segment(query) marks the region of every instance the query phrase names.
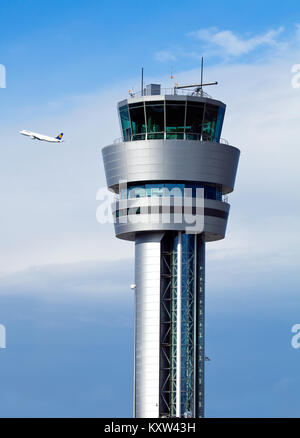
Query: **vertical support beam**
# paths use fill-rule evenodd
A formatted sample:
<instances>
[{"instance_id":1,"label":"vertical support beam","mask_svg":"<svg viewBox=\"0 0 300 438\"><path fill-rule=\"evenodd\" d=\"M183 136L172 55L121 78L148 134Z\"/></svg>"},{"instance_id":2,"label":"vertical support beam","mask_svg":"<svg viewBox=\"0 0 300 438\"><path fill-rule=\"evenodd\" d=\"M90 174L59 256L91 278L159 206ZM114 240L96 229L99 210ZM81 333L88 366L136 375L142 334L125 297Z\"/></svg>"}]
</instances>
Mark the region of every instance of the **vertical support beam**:
<instances>
[{"instance_id":1,"label":"vertical support beam","mask_svg":"<svg viewBox=\"0 0 300 438\"><path fill-rule=\"evenodd\" d=\"M198 364L198 357L197 359L198 353L198 320L197 316L198 312L198 272L197 268L198 264L197 262L198 258L197 252L198 236L196 233L194 240L194 316L194 355L193 360L194 358L194 372L193 376L194 382L194 391L193 417L197 419L197 414L198 408L197 410L198 398L198 372L197 368Z\"/></svg>"},{"instance_id":2,"label":"vertical support beam","mask_svg":"<svg viewBox=\"0 0 300 438\"><path fill-rule=\"evenodd\" d=\"M177 244L174 248L174 235L173 240L171 247L172 252L171 259L171 319L170 323L171 327L171 346L170 350L171 356L171 376L170 407L170 415L175 418L176 414L176 374L177 362L176 364L177 344L176 340L177 332L177 303Z\"/></svg>"},{"instance_id":3,"label":"vertical support beam","mask_svg":"<svg viewBox=\"0 0 300 438\"><path fill-rule=\"evenodd\" d=\"M197 283L198 283L197 290L198 294L197 303L198 308L197 311L197 348L198 352L197 357L198 362L197 367L197 383L198 387L197 396L198 399L197 404L197 418L203 418L204 414L205 382L204 383L205 367L205 242L202 235L199 235L197 245L197 274L198 278Z\"/></svg>"},{"instance_id":4,"label":"vertical support beam","mask_svg":"<svg viewBox=\"0 0 300 438\"><path fill-rule=\"evenodd\" d=\"M176 378L176 417L181 418L181 280L182 258L182 233L178 231L177 256L177 337L176 335L177 341L177 347L176 352L177 358L176 363L177 361L176 371L177 369Z\"/></svg>"},{"instance_id":5,"label":"vertical support beam","mask_svg":"<svg viewBox=\"0 0 300 438\"><path fill-rule=\"evenodd\" d=\"M173 397L173 385L175 385L175 380L173 377L174 370L173 372L174 361L172 357L173 351L172 341L173 335L172 323L173 315L173 304L172 300L173 290L173 282L174 276L172 263L173 251L173 236L166 234L161 242L161 283L160 322L160 391L159 416L164 417L175 416L174 408L177 399Z\"/></svg>"},{"instance_id":6,"label":"vertical support beam","mask_svg":"<svg viewBox=\"0 0 300 438\"><path fill-rule=\"evenodd\" d=\"M133 288L134 298L134 355L133 374L133 418L136 418L136 385L135 372L136 364L135 366L136 360L136 286L135 284Z\"/></svg>"}]
</instances>

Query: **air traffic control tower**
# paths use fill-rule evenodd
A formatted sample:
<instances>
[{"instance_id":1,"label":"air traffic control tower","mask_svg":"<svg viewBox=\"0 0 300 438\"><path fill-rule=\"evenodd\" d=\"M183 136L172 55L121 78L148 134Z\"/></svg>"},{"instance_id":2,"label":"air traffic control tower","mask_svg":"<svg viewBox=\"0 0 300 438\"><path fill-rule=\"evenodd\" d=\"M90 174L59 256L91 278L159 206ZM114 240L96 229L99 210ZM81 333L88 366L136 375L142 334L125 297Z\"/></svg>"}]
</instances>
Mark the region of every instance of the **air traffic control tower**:
<instances>
[{"instance_id":1,"label":"air traffic control tower","mask_svg":"<svg viewBox=\"0 0 300 438\"><path fill-rule=\"evenodd\" d=\"M118 238L135 242L135 333L134 376L134 416L143 418L174 417L204 417L205 327L205 244L224 238L230 207L226 196L233 191L240 152L221 138L221 134L226 105L203 92L203 84L162 90L160 85L151 84L118 104L122 138L102 149L108 188L116 194L116 201L113 207L116 234Z\"/></svg>"}]
</instances>

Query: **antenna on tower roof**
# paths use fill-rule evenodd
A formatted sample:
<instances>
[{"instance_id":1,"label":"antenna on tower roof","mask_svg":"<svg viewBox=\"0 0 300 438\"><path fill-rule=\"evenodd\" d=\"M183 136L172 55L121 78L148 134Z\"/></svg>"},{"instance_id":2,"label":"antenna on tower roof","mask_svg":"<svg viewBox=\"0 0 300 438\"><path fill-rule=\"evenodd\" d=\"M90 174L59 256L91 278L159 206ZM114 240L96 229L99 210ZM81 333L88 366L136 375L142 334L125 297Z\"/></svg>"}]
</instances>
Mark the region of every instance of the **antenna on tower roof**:
<instances>
[{"instance_id":1,"label":"antenna on tower roof","mask_svg":"<svg viewBox=\"0 0 300 438\"><path fill-rule=\"evenodd\" d=\"M217 85L218 83L219 82L203 83L204 67L204 61L202 56L201 61L201 83L199 84L186 85L182 86L178 86L178 85L174 87L174 90L179 89L191 88L195 88L195 92L201 94L199 95L203 96L203 88L204 86Z\"/></svg>"},{"instance_id":2,"label":"antenna on tower roof","mask_svg":"<svg viewBox=\"0 0 300 438\"><path fill-rule=\"evenodd\" d=\"M201 61L201 80L200 87L196 89L196 92L200 92L201 96L203 96L203 85L214 85L212 84L205 84L203 83L204 69L204 59L202 56ZM217 82L214 83L217 84Z\"/></svg>"},{"instance_id":3,"label":"antenna on tower roof","mask_svg":"<svg viewBox=\"0 0 300 438\"><path fill-rule=\"evenodd\" d=\"M144 94L144 69L142 66L141 73L141 96L145 95Z\"/></svg>"},{"instance_id":4,"label":"antenna on tower roof","mask_svg":"<svg viewBox=\"0 0 300 438\"><path fill-rule=\"evenodd\" d=\"M202 56L201 61L201 87L202 89L203 80L204 66L204 61Z\"/></svg>"}]
</instances>

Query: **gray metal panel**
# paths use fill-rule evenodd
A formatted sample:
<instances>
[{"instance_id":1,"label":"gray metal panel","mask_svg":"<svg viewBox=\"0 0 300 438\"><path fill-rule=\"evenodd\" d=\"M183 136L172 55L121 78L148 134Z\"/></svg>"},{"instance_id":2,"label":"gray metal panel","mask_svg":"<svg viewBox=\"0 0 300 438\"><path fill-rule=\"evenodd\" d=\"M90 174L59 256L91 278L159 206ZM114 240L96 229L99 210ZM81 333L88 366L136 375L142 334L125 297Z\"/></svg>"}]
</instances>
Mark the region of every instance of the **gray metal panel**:
<instances>
[{"instance_id":1,"label":"gray metal panel","mask_svg":"<svg viewBox=\"0 0 300 438\"><path fill-rule=\"evenodd\" d=\"M236 175L240 152L235 147L219 143L205 142L186 140L144 140L118 143L104 147L102 151L108 187L118 190L119 181L135 182L148 181L175 181L205 182L223 185L223 194L233 191Z\"/></svg>"},{"instance_id":2,"label":"gray metal panel","mask_svg":"<svg viewBox=\"0 0 300 438\"><path fill-rule=\"evenodd\" d=\"M127 208L152 206L167 205L173 206L174 205L182 205L183 201L181 197L176 196L168 198L163 196L155 197L149 197L145 196L145 197L134 198L130 198L126 200L126 204L125 204ZM228 213L230 209L230 204L222 201L210 199L205 198L205 199L199 201L202 203L204 208L213 209ZM115 212L115 210L119 209L120 203L122 201L117 201L112 204L112 211ZM196 198L190 198L193 203L190 205L196 206ZM169 204L167 204L165 200L169 200Z\"/></svg>"},{"instance_id":3,"label":"gray metal panel","mask_svg":"<svg viewBox=\"0 0 300 438\"><path fill-rule=\"evenodd\" d=\"M135 272L136 294L136 321L135 325L136 329L135 350L135 414L137 418L155 418L159 417L159 384L160 328L160 265L161 261L160 250L160 243L163 233L149 233L140 236L136 239L135 252Z\"/></svg>"},{"instance_id":4,"label":"gray metal panel","mask_svg":"<svg viewBox=\"0 0 300 438\"><path fill-rule=\"evenodd\" d=\"M160 95L161 91L161 85L159 84L149 84L147 85L146 86L146 92L147 96L151 95Z\"/></svg>"},{"instance_id":5,"label":"gray metal panel","mask_svg":"<svg viewBox=\"0 0 300 438\"><path fill-rule=\"evenodd\" d=\"M205 237L205 241L214 241L223 239L225 237L227 222L226 220L219 218L214 218L206 216L204 225L205 229L204 233ZM129 224L125 225L119 224L115 224L115 232L117 237L121 239L134 241L137 236L140 233L146 232L150 230L149 224L144 224ZM151 231L185 231L185 227L178 224L171 224L167 225L163 224L157 224L155 223L151 225Z\"/></svg>"},{"instance_id":6,"label":"gray metal panel","mask_svg":"<svg viewBox=\"0 0 300 438\"><path fill-rule=\"evenodd\" d=\"M191 227L192 221L196 218L193 216L182 216L182 223L175 223L174 214L170 214L170 221L164 223L165 217L161 214L154 215L143 213L145 214L137 215L126 217L127 223L122 223L118 221L115 224L115 232L117 237L126 240L134 240L136 234L147 231L187 231L187 226L191 233ZM217 212L229 214L230 206L228 203L207 199L205 199L198 215L196 224L199 229L195 229L196 234L203 233L206 241L222 240L225 236L227 222L226 218L210 216L210 212ZM154 206L162 205L164 198L154 197L150 198L146 197L130 199L127 202L128 208L137 208L151 205ZM112 207L113 213L119 208L118 202ZM176 198L171 198L170 203L171 207L176 202ZM193 199L193 205L195 205L195 199ZM189 222L185 222L186 218ZM139 221L135 223L132 221ZM203 217L204 212L205 216Z\"/></svg>"}]
</instances>

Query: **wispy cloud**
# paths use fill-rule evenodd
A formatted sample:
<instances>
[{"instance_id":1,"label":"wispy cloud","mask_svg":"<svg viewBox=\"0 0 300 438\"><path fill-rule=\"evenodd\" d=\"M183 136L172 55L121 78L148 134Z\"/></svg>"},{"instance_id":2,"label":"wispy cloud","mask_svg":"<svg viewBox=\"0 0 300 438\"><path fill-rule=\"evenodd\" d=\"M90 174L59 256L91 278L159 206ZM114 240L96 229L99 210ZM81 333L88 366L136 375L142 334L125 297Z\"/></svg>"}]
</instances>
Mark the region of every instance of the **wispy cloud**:
<instances>
[{"instance_id":1,"label":"wispy cloud","mask_svg":"<svg viewBox=\"0 0 300 438\"><path fill-rule=\"evenodd\" d=\"M203 55L207 57L215 56L227 59L238 58L260 50L280 50L293 47L294 43L300 41L300 24L295 25L296 31L291 36L288 41L283 38L284 27L280 27L276 29L271 29L259 34L248 34L242 35L229 29L219 29L215 27L205 28L190 32L185 35L188 39L188 45L182 44L178 46L164 49L154 53L155 60L159 62L168 62L172 61L177 62L181 60L199 60Z\"/></svg>"},{"instance_id":2,"label":"wispy cloud","mask_svg":"<svg viewBox=\"0 0 300 438\"><path fill-rule=\"evenodd\" d=\"M175 55L170 51L166 50L162 50L155 53L155 55L154 55L156 60L161 62L174 61L177 59Z\"/></svg>"},{"instance_id":3,"label":"wispy cloud","mask_svg":"<svg viewBox=\"0 0 300 438\"><path fill-rule=\"evenodd\" d=\"M219 30L214 27L201 29L188 33L188 36L196 39L204 43L206 51L215 54L221 53L225 56L230 56L235 57L247 54L262 46L279 47L280 43L278 40L278 36L283 32L284 28L282 27L275 30L270 30L262 34L255 35L248 38L242 36L229 30Z\"/></svg>"},{"instance_id":4,"label":"wispy cloud","mask_svg":"<svg viewBox=\"0 0 300 438\"><path fill-rule=\"evenodd\" d=\"M0 297L17 295L36 296L40 298L65 298L79 296L84 296L85 298L100 299L108 298L111 299L130 298L132 294L129 286L133 279L133 271L132 269L133 259L120 262L116 261L112 262L88 262L61 264L32 267L15 273L0 277Z\"/></svg>"}]
</instances>

